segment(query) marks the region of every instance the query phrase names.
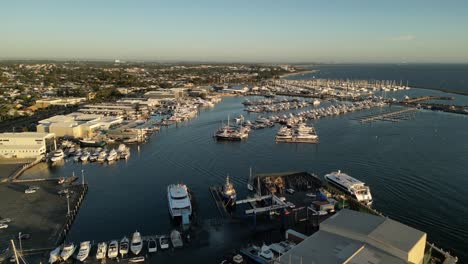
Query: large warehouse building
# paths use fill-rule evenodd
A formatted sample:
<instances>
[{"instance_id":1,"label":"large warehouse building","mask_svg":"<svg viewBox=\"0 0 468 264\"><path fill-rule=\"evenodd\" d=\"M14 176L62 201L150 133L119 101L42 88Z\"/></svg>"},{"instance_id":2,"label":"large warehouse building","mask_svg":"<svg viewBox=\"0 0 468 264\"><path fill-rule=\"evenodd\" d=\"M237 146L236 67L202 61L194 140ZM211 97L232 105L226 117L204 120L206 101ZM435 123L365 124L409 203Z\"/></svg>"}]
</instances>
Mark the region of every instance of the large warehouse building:
<instances>
[{"instance_id":1,"label":"large warehouse building","mask_svg":"<svg viewBox=\"0 0 468 264\"><path fill-rule=\"evenodd\" d=\"M78 138L86 138L92 136L94 132L100 129L109 129L110 126L122 123L123 119L121 117L105 116L94 114L73 113L66 115L59 115L39 121L39 123L36 127L38 132L53 133L58 137L64 137L66 136Z\"/></svg>"},{"instance_id":2,"label":"large warehouse building","mask_svg":"<svg viewBox=\"0 0 468 264\"><path fill-rule=\"evenodd\" d=\"M408 263L419 264L423 263L427 234L388 218L368 214L350 210L344 209L320 224L320 230L315 233L300 243L275 261L275 264L324 263L351 263L355 264L360 263L386 263L399 264Z\"/></svg>"},{"instance_id":3,"label":"large warehouse building","mask_svg":"<svg viewBox=\"0 0 468 264\"><path fill-rule=\"evenodd\" d=\"M20 133L0 133L0 157L3 158L31 158L31 159L43 156L46 152L55 150L56 148L55 134L51 133L29 132L24 132Z\"/></svg>"}]
</instances>

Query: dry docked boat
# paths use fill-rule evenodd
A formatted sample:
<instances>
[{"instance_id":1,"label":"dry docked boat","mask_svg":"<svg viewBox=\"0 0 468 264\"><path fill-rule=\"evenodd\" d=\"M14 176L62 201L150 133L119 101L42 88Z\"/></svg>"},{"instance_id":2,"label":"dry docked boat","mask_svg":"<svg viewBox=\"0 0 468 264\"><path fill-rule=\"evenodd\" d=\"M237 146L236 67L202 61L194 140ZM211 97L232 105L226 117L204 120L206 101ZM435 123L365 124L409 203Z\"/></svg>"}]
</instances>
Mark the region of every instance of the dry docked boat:
<instances>
[{"instance_id":1,"label":"dry docked boat","mask_svg":"<svg viewBox=\"0 0 468 264\"><path fill-rule=\"evenodd\" d=\"M370 188L364 184L365 183L358 180L338 170L337 172L332 172L324 176L327 181L332 185L347 193L360 202L367 205L372 205L372 196L370 192Z\"/></svg>"}]
</instances>

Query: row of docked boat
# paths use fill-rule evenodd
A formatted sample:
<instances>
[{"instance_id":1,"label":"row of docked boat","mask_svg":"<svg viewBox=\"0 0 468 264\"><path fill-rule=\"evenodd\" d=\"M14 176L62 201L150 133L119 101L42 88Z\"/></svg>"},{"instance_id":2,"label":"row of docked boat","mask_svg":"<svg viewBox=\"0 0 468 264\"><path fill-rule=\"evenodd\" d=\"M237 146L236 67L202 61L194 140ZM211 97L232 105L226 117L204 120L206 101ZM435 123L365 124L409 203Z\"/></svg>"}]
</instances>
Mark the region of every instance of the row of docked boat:
<instances>
[{"instance_id":1,"label":"row of docked boat","mask_svg":"<svg viewBox=\"0 0 468 264\"><path fill-rule=\"evenodd\" d=\"M238 124L243 121L243 116L240 116L239 119L236 119L236 123L238 123L234 126L230 126L230 119L228 116L228 121L227 125L224 125L219 128L215 133L214 137L218 140L235 141L239 141L245 139L247 139L251 130L251 126L244 124Z\"/></svg>"},{"instance_id":2,"label":"row of docked boat","mask_svg":"<svg viewBox=\"0 0 468 264\"><path fill-rule=\"evenodd\" d=\"M139 262L144 261L144 257L137 257L144 250L144 242L140 233L137 231L133 233L131 241L127 237L123 237L120 241L114 240L108 242L98 242L95 257L96 260L112 259L123 258L131 253L136 257L129 258L129 262ZM50 252L49 263L54 263L60 261L66 261L73 256L79 261L83 262L90 256L92 245L90 241L85 241L80 243L79 248L73 242L67 243ZM179 231L173 230L169 237L164 235L157 237L151 237L146 240L147 253L152 253L157 252L158 247L162 250L170 248L170 243L174 248L183 247L183 240ZM77 253L74 252L78 249Z\"/></svg>"},{"instance_id":3,"label":"row of docked boat","mask_svg":"<svg viewBox=\"0 0 468 264\"><path fill-rule=\"evenodd\" d=\"M293 101L289 102L288 100L288 102L273 104L262 104L251 106L245 108L245 111L250 112L260 113L265 112L274 112L285 111L293 109L305 108L311 104L305 101Z\"/></svg>"},{"instance_id":4,"label":"row of docked boat","mask_svg":"<svg viewBox=\"0 0 468 264\"><path fill-rule=\"evenodd\" d=\"M347 97L352 97L356 98L372 94L377 91L391 91L406 90L410 89L408 83L404 84L400 81L399 85L396 81L380 80L375 80L371 81L365 80L341 80L319 79L315 79L308 80L286 80L288 79L275 80L267 84L264 88L264 90L270 93L282 93L303 95L306 94L312 94L316 96L335 96L344 98Z\"/></svg>"},{"instance_id":5,"label":"row of docked boat","mask_svg":"<svg viewBox=\"0 0 468 264\"><path fill-rule=\"evenodd\" d=\"M193 105L189 104L191 105L179 105L173 110L172 115L167 119L171 122L180 122L192 119L198 115L198 109L197 105Z\"/></svg>"},{"instance_id":6,"label":"row of docked boat","mask_svg":"<svg viewBox=\"0 0 468 264\"><path fill-rule=\"evenodd\" d=\"M292 126L304 122L308 120L312 120L319 119L324 117L335 116L357 111L379 107L387 106L385 102L378 100L377 101L371 100L365 100L361 101L352 103L331 105L326 107L322 107L299 112L295 113L291 113L282 115L274 115L266 117L259 116L256 121L255 119L255 124L259 124L261 125L251 127L255 129L266 127L273 126L272 123L278 123L283 125ZM248 120L243 123L245 125L251 123ZM270 124L269 126L265 126L260 124Z\"/></svg>"},{"instance_id":7,"label":"row of docked boat","mask_svg":"<svg viewBox=\"0 0 468 264\"><path fill-rule=\"evenodd\" d=\"M109 151L100 147L94 148L95 149L87 148L82 149L80 148L76 148L72 146L64 150L58 149L49 155L48 160L53 163L59 162L64 160L67 156L71 156L75 162L93 162L97 161L102 162L111 162L120 159L128 159L130 156L130 149L124 144L120 144L117 150L113 149Z\"/></svg>"},{"instance_id":8,"label":"row of docked boat","mask_svg":"<svg viewBox=\"0 0 468 264\"><path fill-rule=\"evenodd\" d=\"M275 138L276 142L281 142L302 143L318 143L318 137L315 130L314 126L308 126L304 123L300 123L292 127L285 126L281 127L277 133Z\"/></svg>"},{"instance_id":9,"label":"row of docked boat","mask_svg":"<svg viewBox=\"0 0 468 264\"><path fill-rule=\"evenodd\" d=\"M124 144L120 144L118 149L113 149L109 151L105 149L101 148L97 148L93 150L90 150L86 148L83 150L79 149L72 153L70 151L70 155L73 155L73 160L76 162L80 161L83 162L89 162L87 161L94 162L96 161L101 162L110 162L121 159L128 159L130 156L130 149Z\"/></svg>"}]
</instances>

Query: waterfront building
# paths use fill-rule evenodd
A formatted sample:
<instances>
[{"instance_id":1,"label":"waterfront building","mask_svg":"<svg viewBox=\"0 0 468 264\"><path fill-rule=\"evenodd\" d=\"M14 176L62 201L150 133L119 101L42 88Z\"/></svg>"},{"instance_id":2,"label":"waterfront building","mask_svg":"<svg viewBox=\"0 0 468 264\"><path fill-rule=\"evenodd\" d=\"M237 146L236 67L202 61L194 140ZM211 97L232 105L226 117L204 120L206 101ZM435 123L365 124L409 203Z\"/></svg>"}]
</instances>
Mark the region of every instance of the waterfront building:
<instances>
[{"instance_id":1,"label":"waterfront building","mask_svg":"<svg viewBox=\"0 0 468 264\"><path fill-rule=\"evenodd\" d=\"M152 98L122 98L117 101L118 104L127 105L134 105L132 106L139 105L141 109L143 107L149 108L147 107L152 108L160 106L160 100Z\"/></svg>"},{"instance_id":2,"label":"waterfront building","mask_svg":"<svg viewBox=\"0 0 468 264\"><path fill-rule=\"evenodd\" d=\"M318 231L300 243L275 261L276 264L313 263L412 263L418 264L423 263L426 240L426 233L387 218L345 209L337 213L321 223Z\"/></svg>"},{"instance_id":3,"label":"waterfront building","mask_svg":"<svg viewBox=\"0 0 468 264\"><path fill-rule=\"evenodd\" d=\"M0 158L29 158L34 159L45 155L46 152L52 151L56 149L55 134L51 133L31 132L23 132L19 133L0 133Z\"/></svg>"},{"instance_id":4,"label":"waterfront building","mask_svg":"<svg viewBox=\"0 0 468 264\"><path fill-rule=\"evenodd\" d=\"M159 90L146 92L143 96L147 98L158 99L162 99L173 98L177 99L185 97L187 89L188 88L180 88L160 89Z\"/></svg>"},{"instance_id":5,"label":"waterfront building","mask_svg":"<svg viewBox=\"0 0 468 264\"><path fill-rule=\"evenodd\" d=\"M44 108L52 105L63 106L76 105L87 100L83 97L68 97L66 98L44 98L36 100L35 105L36 107L40 108Z\"/></svg>"},{"instance_id":6,"label":"waterfront building","mask_svg":"<svg viewBox=\"0 0 468 264\"><path fill-rule=\"evenodd\" d=\"M49 133L54 133L58 137L66 137L66 136L78 138L84 138L91 137L95 131L103 129L108 129L112 126L124 122L122 117L107 116L92 114L85 114L78 112L67 115L57 115L40 121L36 127L38 132Z\"/></svg>"}]
</instances>

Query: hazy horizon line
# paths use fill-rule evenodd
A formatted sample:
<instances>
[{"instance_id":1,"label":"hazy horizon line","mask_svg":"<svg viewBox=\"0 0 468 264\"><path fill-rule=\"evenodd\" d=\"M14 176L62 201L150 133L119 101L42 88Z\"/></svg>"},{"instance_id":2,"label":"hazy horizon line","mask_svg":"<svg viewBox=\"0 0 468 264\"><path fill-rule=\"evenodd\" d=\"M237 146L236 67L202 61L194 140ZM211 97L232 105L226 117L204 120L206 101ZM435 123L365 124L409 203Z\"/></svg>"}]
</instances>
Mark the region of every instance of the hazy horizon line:
<instances>
[{"instance_id":1,"label":"hazy horizon line","mask_svg":"<svg viewBox=\"0 0 468 264\"><path fill-rule=\"evenodd\" d=\"M122 63L154 63L185 64L278 64L301 65L314 65L323 64L327 65L340 64L400 64L398 65L410 64L468 64L468 62L448 61L421 62L415 61L404 61L400 62L392 61L319 61L263 61L233 60L235 61L227 60L194 60L189 59L185 60L173 59L123 59L116 58L112 59L108 58L74 58L70 57L64 58L46 58L48 57L40 58L8 57L0 58L0 62L31 61L36 61L79 62L105 62L112 63L118 60Z\"/></svg>"}]
</instances>

